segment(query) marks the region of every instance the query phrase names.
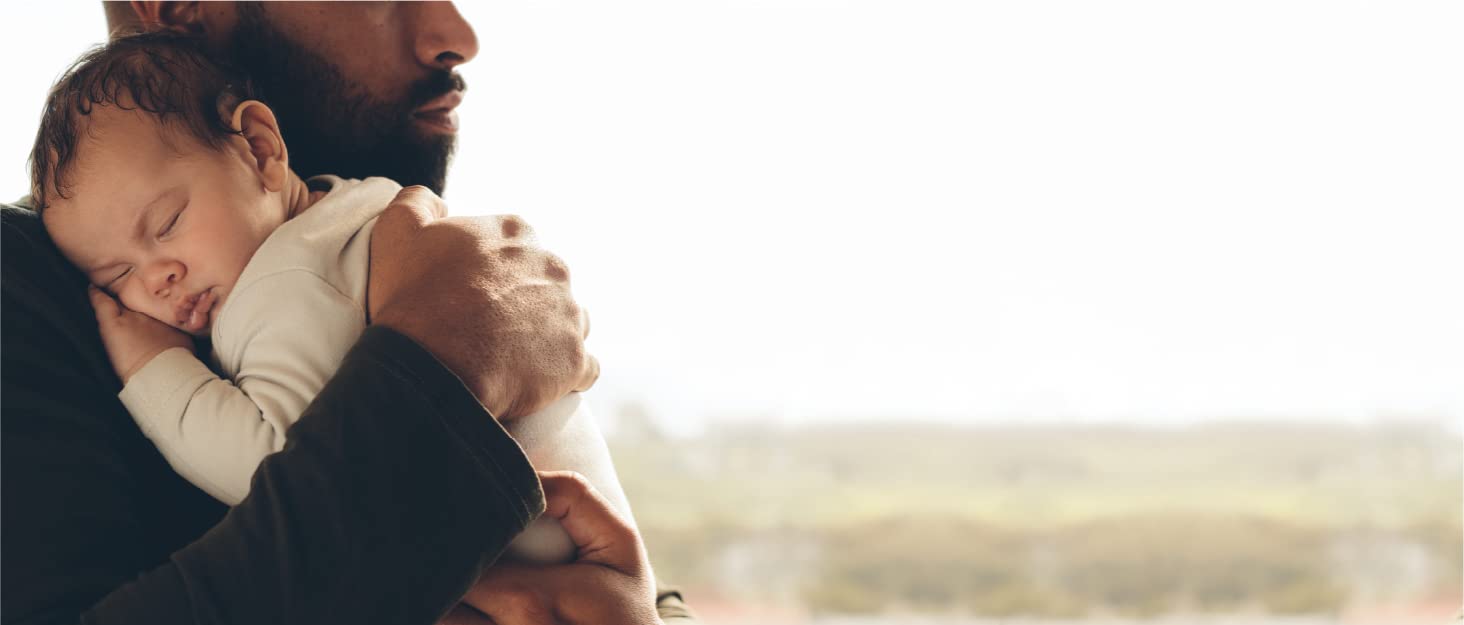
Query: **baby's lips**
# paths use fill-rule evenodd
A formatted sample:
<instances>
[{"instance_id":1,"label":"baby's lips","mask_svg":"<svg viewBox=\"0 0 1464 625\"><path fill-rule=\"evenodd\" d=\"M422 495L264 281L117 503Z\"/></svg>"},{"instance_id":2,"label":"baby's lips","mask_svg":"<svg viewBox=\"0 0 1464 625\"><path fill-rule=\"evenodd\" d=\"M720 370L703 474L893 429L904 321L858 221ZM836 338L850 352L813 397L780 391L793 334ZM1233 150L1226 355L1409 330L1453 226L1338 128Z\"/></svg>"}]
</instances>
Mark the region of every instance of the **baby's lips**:
<instances>
[{"instance_id":1,"label":"baby's lips","mask_svg":"<svg viewBox=\"0 0 1464 625\"><path fill-rule=\"evenodd\" d=\"M216 301L216 297L214 289L210 288L201 293L195 303L192 314L192 319L196 328L201 329L206 326L212 309Z\"/></svg>"},{"instance_id":2,"label":"baby's lips","mask_svg":"<svg viewBox=\"0 0 1464 625\"><path fill-rule=\"evenodd\" d=\"M213 303L213 290L210 288L186 298L182 303L182 307L177 312L176 321L179 327L189 332L194 332L200 329L205 325L208 313Z\"/></svg>"}]
</instances>

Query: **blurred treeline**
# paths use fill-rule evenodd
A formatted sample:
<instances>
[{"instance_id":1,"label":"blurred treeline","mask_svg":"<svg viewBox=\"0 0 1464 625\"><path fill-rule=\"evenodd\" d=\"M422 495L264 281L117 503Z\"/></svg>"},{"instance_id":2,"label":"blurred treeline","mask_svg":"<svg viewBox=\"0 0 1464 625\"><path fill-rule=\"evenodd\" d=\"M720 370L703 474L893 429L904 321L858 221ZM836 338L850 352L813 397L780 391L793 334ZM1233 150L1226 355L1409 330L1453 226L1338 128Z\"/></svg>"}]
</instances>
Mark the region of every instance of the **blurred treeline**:
<instances>
[{"instance_id":1,"label":"blurred treeline","mask_svg":"<svg viewBox=\"0 0 1464 625\"><path fill-rule=\"evenodd\" d=\"M1421 424L1360 427L1254 423L1165 428L1114 426L969 427L870 425L790 429L743 427L715 431L694 439L666 439L633 413L610 438L614 454L659 575L693 590L698 600L800 606L816 613L915 612L1070 618L1104 613L1138 617L1177 613L1232 612L1334 615L1351 608L1444 599L1457 602L1461 580L1461 438L1442 426Z\"/></svg>"}]
</instances>

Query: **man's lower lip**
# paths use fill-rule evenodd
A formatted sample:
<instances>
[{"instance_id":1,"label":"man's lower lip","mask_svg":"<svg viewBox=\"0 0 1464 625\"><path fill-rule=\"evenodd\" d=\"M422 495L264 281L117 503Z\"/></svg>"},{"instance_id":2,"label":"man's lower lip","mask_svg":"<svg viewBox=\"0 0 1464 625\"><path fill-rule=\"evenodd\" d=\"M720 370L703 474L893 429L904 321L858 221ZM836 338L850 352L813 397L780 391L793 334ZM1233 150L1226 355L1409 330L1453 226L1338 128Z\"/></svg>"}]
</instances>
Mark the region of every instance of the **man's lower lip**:
<instances>
[{"instance_id":1,"label":"man's lower lip","mask_svg":"<svg viewBox=\"0 0 1464 625\"><path fill-rule=\"evenodd\" d=\"M458 116L456 111L436 111L417 113L413 115L416 121L434 131L446 133L456 133L458 130Z\"/></svg>"}]
</instances>

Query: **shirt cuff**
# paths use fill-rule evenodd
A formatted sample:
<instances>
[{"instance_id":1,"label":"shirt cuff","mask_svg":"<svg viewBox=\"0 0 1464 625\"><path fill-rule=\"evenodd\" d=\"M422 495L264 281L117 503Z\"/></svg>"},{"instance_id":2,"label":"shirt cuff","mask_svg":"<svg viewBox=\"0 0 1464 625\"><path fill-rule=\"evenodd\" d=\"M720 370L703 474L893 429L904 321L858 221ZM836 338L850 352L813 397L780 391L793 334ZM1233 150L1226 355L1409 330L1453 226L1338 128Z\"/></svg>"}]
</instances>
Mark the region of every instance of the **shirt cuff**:
<instances>
[{"instance_id":1,"label":"shirt cuff","mask_svg":"<svg viewBox=\"0 0 1464 625\"><path fill-rule=\"evenodd\" d=\"M154 357L130 378L119 394L119 398L146 435L151 439L159 420L165 421L172 417L183 413L194 391L209 380L218 377L187 348L175 347L166 350Z\"/></svg>"},{"instance_id":2,"label":"shirt cuff","mask_svg":"<svg viewBox=\"0 0 1464 625\"><path fill-rule=\"evenodd\" d=\"M476 461L481 470L502 478L494 482L502 501L521 503L516 511L522 524L526 525L543 513L545 502L537 474L520 445L456 375L416 341L397 331L384 326L368 326L354 349L363 356L415 387L432 406L422 415L436 418Z\"/></svg>"}]
</instances>

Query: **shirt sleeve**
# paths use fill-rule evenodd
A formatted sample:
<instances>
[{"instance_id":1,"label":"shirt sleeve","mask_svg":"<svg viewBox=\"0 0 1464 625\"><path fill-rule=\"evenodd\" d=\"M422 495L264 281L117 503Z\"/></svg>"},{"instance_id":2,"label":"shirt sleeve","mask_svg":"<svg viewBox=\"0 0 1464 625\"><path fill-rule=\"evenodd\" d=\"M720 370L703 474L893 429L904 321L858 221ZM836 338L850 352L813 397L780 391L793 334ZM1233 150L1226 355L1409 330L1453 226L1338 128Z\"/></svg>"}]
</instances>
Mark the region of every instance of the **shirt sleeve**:
<instances>
[{"instance_id":1,"label":"shirt sleeve","mask_svg":"<svg viewBox=\"0 0 1464 625\"><path fill-rule=\"evenodd\" d=\"M55 252L33 212L3 206L3 281L3 411L0 462L3 570L0 580L0 624L19 625L94 623L344 623L431 624L544 506L536 476L520 449L455 376L413 341L386 328L368 328L290 433L284 450L261 463L249 496L230 511L176 476L117 401L119 386L103 347L85 293L86 279ZM678 595L662 592L657 605L668 624L684 613Z\"/></svg>"},{"instance_id":2,"label":"shirt sleeve","mask_svg":"<svg viewBox=\"0 0 1464 625\"><path fill-rule=\"evenodd\" d=\"M286 448L261 464L249 497L228 512L170 471L116 399L118 387L85 295L85 278L64 262L47 241L34 214L5 207L3 304L3 472L3 600L0 618L6 625L48 625L84 622L169 624L354 622L427 625L438 618L543 506L536 476L520 449L455 376L413 341L386 328L368 329L290 433Z\"/></svg>"},{"instance_id":3,"label":"shirt sleeve","mask_svg":"<svg viewBox=\"0 0 1464 625\"><path fill-rule=\"evenodd\" d=\"M453 375L411 340L386 328L370 328L347 357L339 371L292 430L283 451L268 457L255 475L250 494L209 533L172 556L169 562L110 594L83 616L84 623L432 623L446 612L522 528L543 509L543 501L534 472L516 445Z\"/></svg>"},{"instance_id":4,"label":"shirt sleeve","mask_svg":"<svg viewBox=\"0 0 1464 625\"><path fill-rule=\"evenodd\" d=\"M364 314L358 305L315 274L302 270L288 270L256 279L230 295L215 332L215 347L226 368L235 371L233 381L219 378L188 351L177 347L156 356L130 379L119 396L139 426L179 474L224 503L235 506L248 492L250 478L263 458L283 448L288 430L335 371L364 327Z\"/></svg>"}]
</instances>

